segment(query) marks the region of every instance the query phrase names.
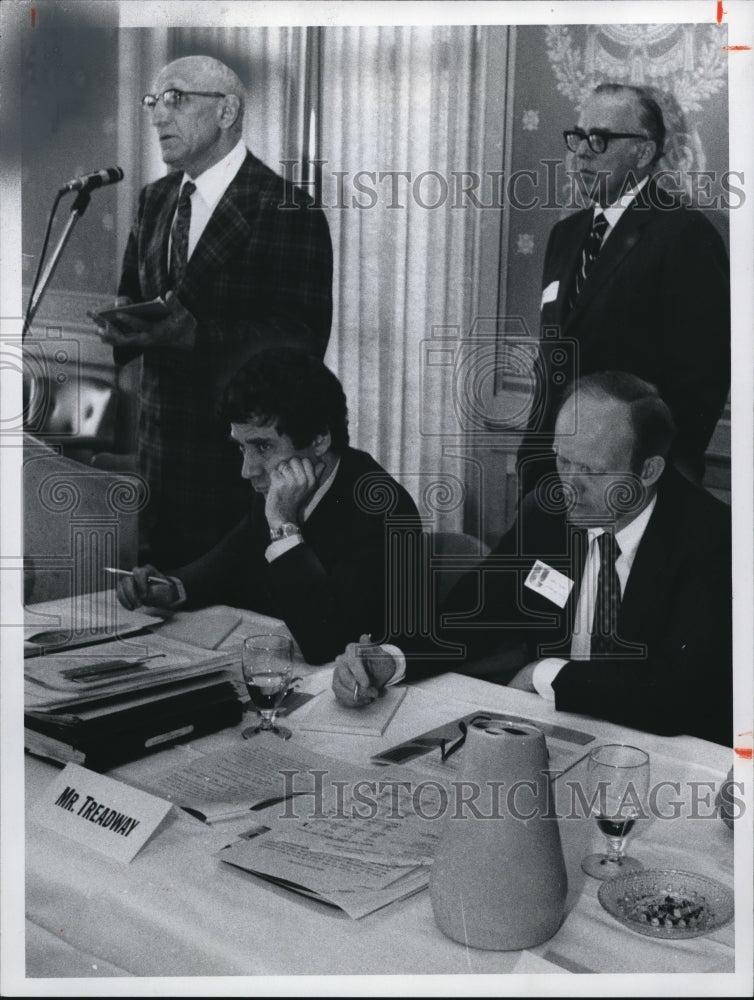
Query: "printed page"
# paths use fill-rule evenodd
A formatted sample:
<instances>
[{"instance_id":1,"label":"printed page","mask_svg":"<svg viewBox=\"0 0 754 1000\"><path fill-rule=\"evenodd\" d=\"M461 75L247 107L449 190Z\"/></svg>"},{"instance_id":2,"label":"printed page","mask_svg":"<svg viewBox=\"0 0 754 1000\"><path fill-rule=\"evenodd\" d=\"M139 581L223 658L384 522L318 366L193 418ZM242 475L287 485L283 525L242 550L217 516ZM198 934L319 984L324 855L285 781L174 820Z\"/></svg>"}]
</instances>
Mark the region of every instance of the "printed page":
<instances>
[{"instance_id":1,"label":"printed page","mask_svg":"<svg viewBox=\"0 0 754 1000\"><path fill-rule=\"evenodd\" d=\"M334 779L349 783L362 776L343 763L301 747L293 741L284 743L276 737L257 736L248 742L240 741L236 748L222 750L176 768L171 768L146 781L141 781L140 786L171 801L207 821L212 822L241 815L259 804L300 795L321 796L322 783Z\"/></svg>"},{"instance_id":2,"label":"printed page","mask_svg":"<svg viewBox=\"0 0 754 1000\"><path fill-rule=\"evenodd\" d=\"M333 782L325 785L323 799L316 802L316 810L308 801L295 799L286 804L285 812L272 821L270 831L250 839L241 839L216 855L224 862L336 904L355 919L423 889L428 881L429 868L443 824L437 817L442 813L443 795L436 786L412 782L399 773L351 783Z\"/></svg>"}]
</instances>

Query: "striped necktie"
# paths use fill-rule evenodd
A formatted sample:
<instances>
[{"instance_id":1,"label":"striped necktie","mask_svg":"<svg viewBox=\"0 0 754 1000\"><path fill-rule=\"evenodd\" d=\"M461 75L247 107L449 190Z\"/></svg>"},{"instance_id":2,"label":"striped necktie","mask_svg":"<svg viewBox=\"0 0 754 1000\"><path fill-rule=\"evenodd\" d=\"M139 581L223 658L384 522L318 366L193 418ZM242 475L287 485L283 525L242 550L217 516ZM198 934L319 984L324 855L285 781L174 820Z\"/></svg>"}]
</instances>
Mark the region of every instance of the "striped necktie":
<instances>
[{"instance_id":1,"label":"striped necktie","mask_svg":"<svg viewBox=\"0 0 754 1000\"><path fill-rule=\"evenodd\" d=\"M173 290L177 291L183 278L186 268L188 256L188 245L191 216L191 197L197 186L191 181L187 181L182 187L171 232L170 272L170 284Z\"/></svg>"},{"instance_id":2,"label":"striped necktie","mask_svg":"<svg viewBox=\"0 0 754 1000\"><path fill-rule=\"evenodd\" d=\"M596 538L600 554L600 563L591 642L590 657L596 659L609 654L615 650L617 621L621 600L621 592L620 583L616 568L616 561L621 551L613 533L607 530Z\"/></svg>"},{"instance_id":3,"label":"striped necktie","mask_svg":"<svg viewBox=\"0 0 754 1000\"><path fill-rule=\"evenodd\" d=\"M608 222L603 212L594 217L593 223L582 249L580 265L576 273L570 301L571 308L574 305L582 289L588 275L600 251L605 234L608 228Z\"/></svg>"}]
</instances>

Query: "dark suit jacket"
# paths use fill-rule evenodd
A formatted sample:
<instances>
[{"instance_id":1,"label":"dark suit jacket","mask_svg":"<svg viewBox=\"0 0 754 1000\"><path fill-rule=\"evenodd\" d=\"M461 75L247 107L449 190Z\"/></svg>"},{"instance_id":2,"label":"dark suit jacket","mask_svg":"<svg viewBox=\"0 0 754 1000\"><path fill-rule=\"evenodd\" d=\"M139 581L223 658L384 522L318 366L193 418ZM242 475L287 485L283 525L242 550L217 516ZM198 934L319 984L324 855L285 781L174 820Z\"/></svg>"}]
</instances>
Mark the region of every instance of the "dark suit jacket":
<instances>
[{"instance_id":1,"label":"dark suit jacket","mask_svg":"<svg viewBox=\"0 0 754 1000\"><path fill-rule=\"evenodd\" d=\"M144 351L140 398L139 450L142 470L152 493L143 523L151 540L150 559L160 564L182 562L203 553L234 525L248 504L248 492L240 479L237 449L228 443L228 427L217 419L218 394L233 372L256 351L267 346L295 345L323 357L329 338L332 307L332 250L328 226L322 210L311 207L311 200L249 154L218 204L191 257L176 295L198 322L195 349L151 348ZM139 302L165 294L168 288L168 244L182 173L174 172L142 189L136 221L126 247L119 293ZM140 352L116 349L116 362L124 363Z\"/></svg>"},{"instance_id":2,"label":"dark suit jacket","mask_svg":"<svg viewBox=\"0 0 754 1000\"><path fill-rule=\"evenodd\" d=\"M269 563L264 554L270 543L269 527L264 514L265 497L253 494L250 513L211 551L193 563L175 572L186 588L189 608L221 602L284 619L308 662L318 664L328 662L365 633L378 642L384 636L392 602L400 601L403 581L412 582L415 575L394 559L395 545L388 542L421 532L418 511L408 493L367 454L350 448L343 453L334 481L302 527L304 541Z\"/></svg>"},{"instance_id":3,"label":"dark suit jacket","mask_svg":"<svg viewBox=\"0 0 754 1000\"><path fill-rule=\"evenodd\" d=\"M655 384L672 411L678 427L674 458L700 478L704 468L704 453L727 397L730 381L730 310L729 265L723 241L712 223L699 212L682 208L650 180L610 233L571 311L567 303L593 214L592 209L581 211L555 225L548 242L543 271L543 292L558 282L557 297L543 305L541 355L548 395L533 412L520 457L524 458L538 443L531 433L538 428L546 434L552 432L566 378L612 369L631 372ZM557 350L565 344L568 361ZM550 440L539 441L546 451Z\"/></svg>"},{"instance_id":4,"label":"dark suit jacket","mask_svg":"<svg viewBox=\"0 0 754 1000\"><path fill-rule=\"evenodd\" d=\"M686 733L730 745L732 740L732 654L730 509L671 469L662 478L656 505L637 551L620 607L616 631L625 648L613 658L568 662L554 681L557 709L592 715L622 725L663 734ZM586 532L568 524L563 514L543 511L530 493L523 503L519 519L483 563L459 582L444 605L441 628L444 639L466 643L468 660L475 659L506 643L526 642L528 661L551 655L568 659L586 546ZM537 559L575 581L564 608L523 584Z\"/></svg>"}]
</instances>

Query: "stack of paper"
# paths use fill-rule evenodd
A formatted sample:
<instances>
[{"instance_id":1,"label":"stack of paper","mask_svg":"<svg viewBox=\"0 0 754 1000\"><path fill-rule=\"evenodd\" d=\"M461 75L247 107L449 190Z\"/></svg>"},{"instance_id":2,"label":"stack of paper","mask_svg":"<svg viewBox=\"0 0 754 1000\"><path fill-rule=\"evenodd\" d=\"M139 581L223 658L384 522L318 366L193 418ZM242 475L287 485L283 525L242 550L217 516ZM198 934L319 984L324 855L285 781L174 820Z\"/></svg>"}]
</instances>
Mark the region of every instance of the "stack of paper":
<instances>
[{"instance_id":1,"label":"stack of paper","mask_svg":"<svg viewBox=\"0 0 754 1000\"><path fill-rule=\"evenodd\" d=\"M375 699L369 706L356 710L339 705L331 689L321 692L298 721L298 729L305 730L371 736L379 736L383 735L402 702L408 690L402 685L386 688L381 697Z\"/></svg>"},{"instance_id":2,"label":"stack of paper","mask_svg":"<svg viewBox=\"0 0 754 1000\"><path fill-rule=\"evenodd\" d=\"M215 855L223 862L300 893L338 907L355 920L415 893L428 886L429 870L443 825L440 788L426 783L420 793L402 774L367 776L362 775L348 782L336 781L319 786L322 793L315 803L308 797L291 799L269 824L269 829L250 838L241 838Z\"/></svg>"},{"instance_id":3,"label":"stack of paper","mask_svg":"<svg viewBox=\"0 0 754 1000\"><path fill-rule=\"evenodd\" d=\"M241 717L240 703L232 681L233 653L208 653L170 639L149 634L25 659L25 746L29 751L63 762L71 760L100 770L142 754L166 742L201 734L236 723Z\"/></svg>"},{"instance_id":4,"label":"stack of paper","mask_svg":"<svg viewBox=\"0 0 754 1000\"><path fill-rule=\"evenodd\" d=\"M356 919L427 887L431 862L442 825L442 791L437 782L423 782L421 790L402 771L377 768L367 772L303 747L294 740L284 743L273 736L258 736L233 748L209 754L139 782L140 788L167 799L209 823L249 814L253 808L276 802L261 825L215 855L225 863L283 887L340 908Z\"/></svg>"}]
</instances>

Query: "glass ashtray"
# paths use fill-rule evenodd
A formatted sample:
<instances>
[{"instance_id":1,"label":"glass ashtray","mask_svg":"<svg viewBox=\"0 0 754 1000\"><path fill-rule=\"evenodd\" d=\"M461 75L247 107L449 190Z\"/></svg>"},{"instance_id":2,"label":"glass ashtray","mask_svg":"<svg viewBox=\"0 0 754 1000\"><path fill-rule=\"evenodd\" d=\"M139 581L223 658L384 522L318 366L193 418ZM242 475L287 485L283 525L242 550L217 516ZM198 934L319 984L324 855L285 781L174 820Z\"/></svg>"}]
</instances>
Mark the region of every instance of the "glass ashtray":
<instances>
[{"instance_id":1,"label":"glass ashtray","mask_svg":"<svg viewBox=\"0 0 754 1000\"><path fill-rule=\"evenodd\" d=\"M645 870L614 877L600 886L598 897L603 908L625 926L643 935L667 939L680 939L694 937L709 933L730 921L734 914L734 894L719 882L701 875L673 870Z\"/></svg>"}]
</instances>

